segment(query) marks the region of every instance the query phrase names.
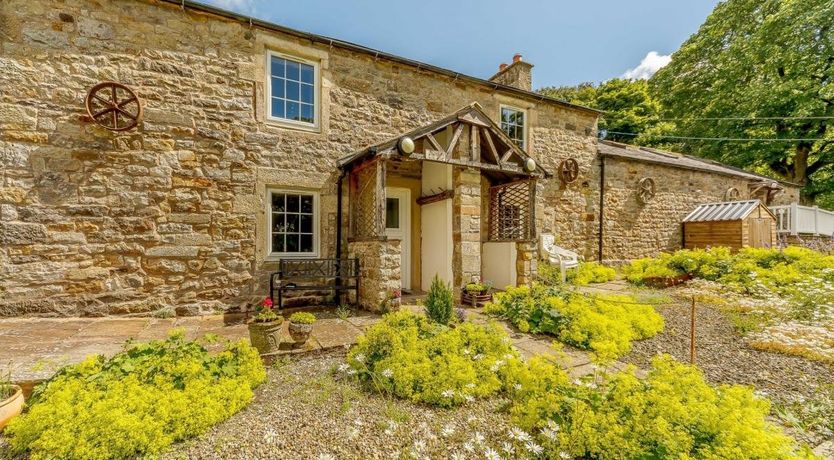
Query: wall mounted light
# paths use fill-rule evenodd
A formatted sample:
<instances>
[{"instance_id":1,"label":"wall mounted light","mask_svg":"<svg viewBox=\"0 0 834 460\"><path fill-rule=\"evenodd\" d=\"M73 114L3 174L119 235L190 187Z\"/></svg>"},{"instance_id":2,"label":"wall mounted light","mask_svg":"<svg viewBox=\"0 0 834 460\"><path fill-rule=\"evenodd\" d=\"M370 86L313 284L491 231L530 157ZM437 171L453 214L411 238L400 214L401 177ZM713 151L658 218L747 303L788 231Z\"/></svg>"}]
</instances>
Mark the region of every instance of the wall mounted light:
<instances>
[{"instance_id":1,"label":"wall mounted light","mask_svg":"<svg viewBox=\"0 0 834 460\"><path fill-rule=\"evenodd\" d=\"M529 173L531 173L535 171L537 166L536 162L533 158L528 158L524 163L524 170Z\"/></svg>"},{"instance_id":2,"label":"wall mounted light","mask_svg":"<svg viewBox=\"0 0 834 460\"><path fill-rule=\"evenodd\" d=\"M407 136L404 136L398 140L397 144L397 148L400 154L404 156L410 156L414 152L415 148L415 144L413 139Z\"/></svg>"}]
</instances>

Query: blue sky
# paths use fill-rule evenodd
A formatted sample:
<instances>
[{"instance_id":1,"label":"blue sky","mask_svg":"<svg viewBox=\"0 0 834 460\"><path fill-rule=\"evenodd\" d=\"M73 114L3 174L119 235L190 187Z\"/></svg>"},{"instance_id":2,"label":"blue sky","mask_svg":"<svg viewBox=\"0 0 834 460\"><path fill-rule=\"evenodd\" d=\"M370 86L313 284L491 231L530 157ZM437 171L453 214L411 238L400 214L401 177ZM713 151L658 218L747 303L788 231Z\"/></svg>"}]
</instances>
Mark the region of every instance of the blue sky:
<instances>
[{"instance_id":1,"label":"blue sky","mask_svg":"<svg viewBox=\"0 0 834 460\"><path fill-rule=\"evenodd\" d=\"M718 2L714 0L576 0L569 1L523 0L510 1L434 0L403 1L380 0L198 0L289 27L345 40L482 78L489 78L502 62L510 63L513 53L522 53L525 60L533 64L533 87L569 85L587 81L597 82L620 76L645 77L661 66L686 38L696 31Z\"/></svg>"}]
</instances>

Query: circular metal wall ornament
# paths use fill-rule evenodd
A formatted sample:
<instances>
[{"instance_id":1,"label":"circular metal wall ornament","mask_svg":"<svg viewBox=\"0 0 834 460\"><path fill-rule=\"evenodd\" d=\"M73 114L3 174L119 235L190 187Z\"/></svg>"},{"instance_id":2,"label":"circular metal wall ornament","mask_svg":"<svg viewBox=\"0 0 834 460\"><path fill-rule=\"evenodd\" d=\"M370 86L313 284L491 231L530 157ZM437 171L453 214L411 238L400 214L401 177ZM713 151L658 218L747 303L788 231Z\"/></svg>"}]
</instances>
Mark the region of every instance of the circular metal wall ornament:
<instances>
[{"instance_id":1,"label":"circular metal wall ornament","mask_svg":"<svg viewBox=\"0 0 834 460\"><path fill-rule=\"evenodd\" d=\"M137 95L129 87L116 82L106 81L96 85L90 89L85 101L86 108L89 119L109 130L116 131L125 131L136 127L142 116L142 107Z\"/></svg>"},{"instance_id":2,"label":"circular metal wall ornament","mask_svg":"<svg viewBox=\"0 0 834 460\"><path fill-rule=\"evenodd\" d=\"M726 190L725 195L725 201L737 201L741 198L741 194L739 190L735 187L731 187Z\"/></svg>"},{"instance_id":3,"label":"circular metal wall ornament","mask_svg":"<svg viewBox=\"0 0 834 460\"><path fill-rule=\"evenodd\" d=\"M564 160L560 163L558 171L558 175L562 182L566 183L571 183L577 180L579 173L579 168L578 163L574 158L569 158Z\"/></svg>"},{"instance_id":4,"label":"circular metal wall ornament","mask_svg":"<svg viewBox=\"0 0 834 460\"><path fill-rule=\"evenodd\" d=\"M638 198L641 203L647 203L653 200L656 193L655 183L653 179L648 177L640 179L638 183Z\"/></svg>"}]
</instances>

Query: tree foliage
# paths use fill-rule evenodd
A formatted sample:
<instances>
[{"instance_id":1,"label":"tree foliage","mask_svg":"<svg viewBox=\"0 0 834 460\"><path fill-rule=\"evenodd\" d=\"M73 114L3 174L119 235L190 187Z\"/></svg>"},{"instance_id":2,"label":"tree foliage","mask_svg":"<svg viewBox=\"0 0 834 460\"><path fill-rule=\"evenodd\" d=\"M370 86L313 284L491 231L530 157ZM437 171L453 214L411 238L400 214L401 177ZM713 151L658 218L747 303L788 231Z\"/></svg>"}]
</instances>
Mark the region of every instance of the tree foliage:
<instances>
[{"instance_id":1,"label":"tree foliage","mask_svg":"<svg viewBox=\"0 0 834 460\"><path fill-rule=\"evenodd\" d=\"M649 91L648 83L644 80L634 80L615 78L596 85L592 83L584 83L574 86L541 88L540 93L576 104L597 108L604 111L599 123L599 129L607 131L606 139L622 142L647 144L652 143L657 134L664 127L659 122L661 107L659 102ZM626 135L618 133L638 133L638 136Z\"/></svg>"},{"instance_id":2,"label":"tree foliage","mask_svg":"<svg viewBox=\"0 0 834 460\"><path fill-rule=\"evenodd\" d=\"M772 172L787 180L805 185L802 193L810 200L825 194L834 194L834 133L829 127L833 120L773 118L834 116L834 0L729 0L718 5L698 31L673 54L671 63L652 77L649 87L662 104L665 117L676 118L676 135L689 137L814 139L824 139L817 141L776 142L723 142L688 140L677 148L741 166L758 168L763 172ZM745 120L702 120L717 117L737 117Z\"/></svg>"},{"instance_id":3,"label":"tree foliage","mask_svg":"<svg viewBox=\"0 0 834 460\"><path fill-rule=\"evenodd\" d=\"M648 82L613 79L598 85L584 83L574 87L546 88L540 90L545 94L605 111L599 127L609 131L607 138L616 141L656 146L710 158L804 185L803 198L834 209L834 130L828 128L834 120L801 118L834 116L834 0L729 0L719 4L701 27L672 56L671 63L657 72ZM781 141L777 142L680 139L676 137L722 139L821 139L816 141ZM614 132L631 132L638 136L619 135Z\"/></svg>"}]
</instances>

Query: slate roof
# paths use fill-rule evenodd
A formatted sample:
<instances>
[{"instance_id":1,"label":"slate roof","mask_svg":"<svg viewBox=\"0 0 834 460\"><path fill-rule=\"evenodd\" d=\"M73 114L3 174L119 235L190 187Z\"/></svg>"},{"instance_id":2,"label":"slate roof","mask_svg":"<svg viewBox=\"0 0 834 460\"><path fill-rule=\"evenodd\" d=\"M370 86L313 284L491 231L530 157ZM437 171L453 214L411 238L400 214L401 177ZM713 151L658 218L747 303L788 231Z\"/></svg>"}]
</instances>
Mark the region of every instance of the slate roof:
<instances>
[{"instance_id":1,"label":"slate roof","mask_svg":"<svg viewBox=\"0 0 834 460\"><path fill-rule=\"evenodd\" d=\"M744 219L762 203L758 200L741 201L701 204L695 208L692 212L683 219L683 222L731 221Z\"/></svg>"},{"instance_id":2,"label":"slate roof","mask_svg":"<svg viewBox=\"0 0 834 460\"><path fill-rule=\"evenodd\" d=\"M598 152L603 156L609 156L672 166L687 169L735 176L757 181L772 181L795 186L795 184L748 171L711 160L694 156L671 152L645 147L635 146L603 140L598 142Z\"/></svg>"}]
</instances>

